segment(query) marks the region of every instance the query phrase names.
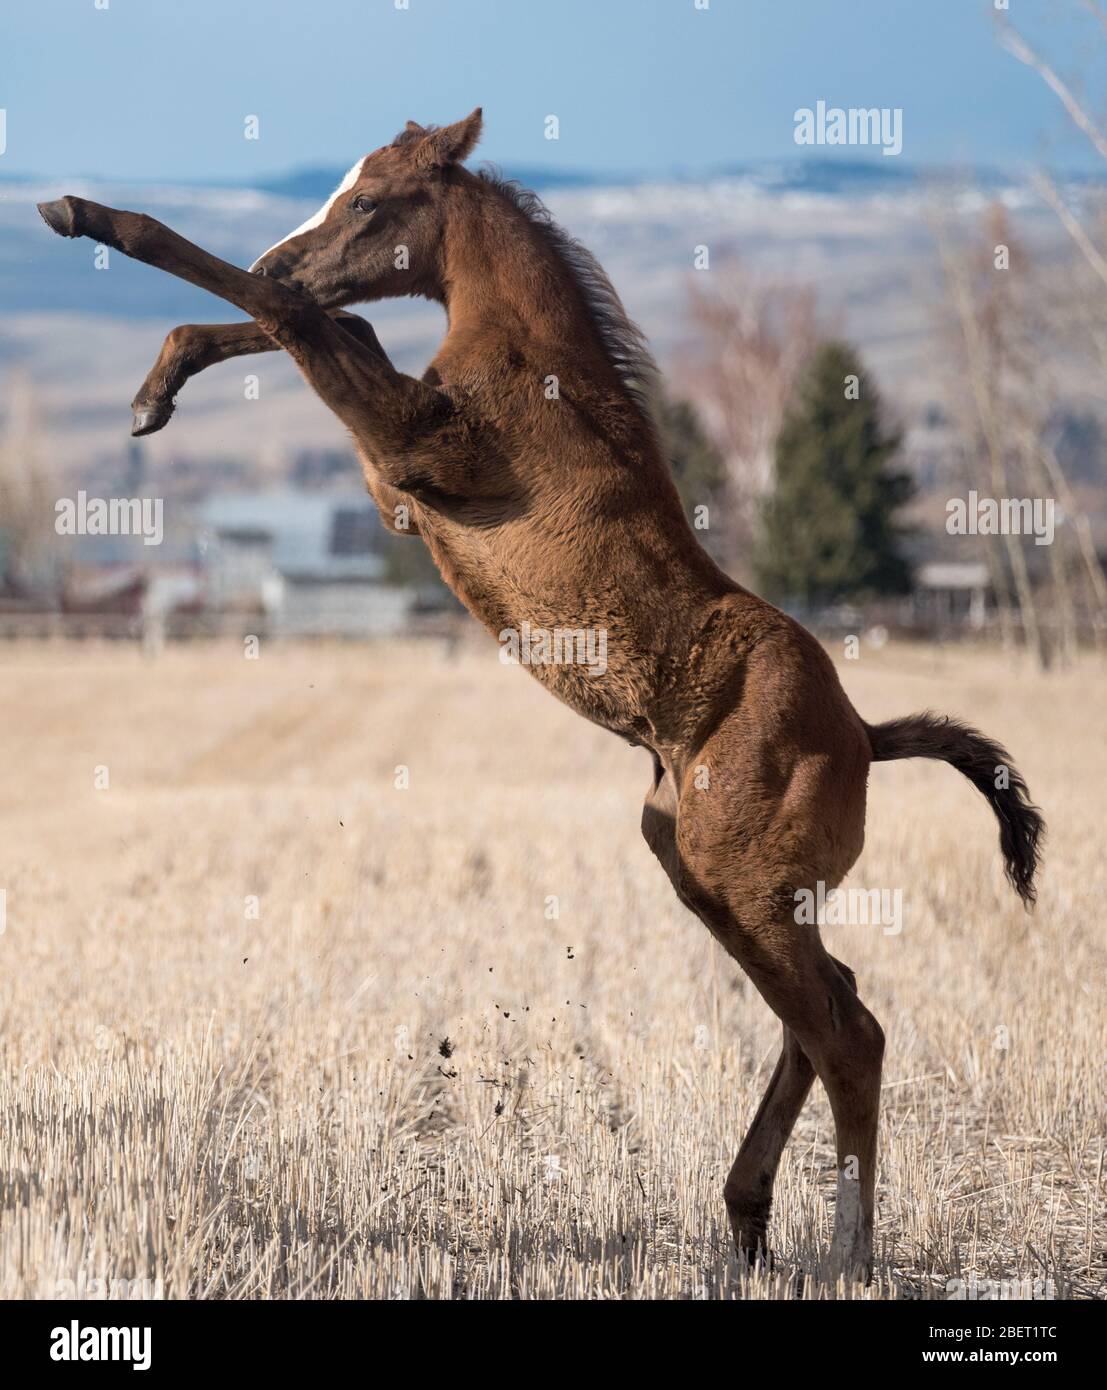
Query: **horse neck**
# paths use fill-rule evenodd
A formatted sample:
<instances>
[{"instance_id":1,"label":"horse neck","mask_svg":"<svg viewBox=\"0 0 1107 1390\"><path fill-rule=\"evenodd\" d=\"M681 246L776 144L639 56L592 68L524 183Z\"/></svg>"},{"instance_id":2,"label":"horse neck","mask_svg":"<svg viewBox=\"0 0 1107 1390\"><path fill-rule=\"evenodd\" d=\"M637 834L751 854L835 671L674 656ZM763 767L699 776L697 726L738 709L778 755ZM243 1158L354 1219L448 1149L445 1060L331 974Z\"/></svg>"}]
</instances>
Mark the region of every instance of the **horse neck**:
<instances>
[{"instance_id":1,"label":"horse neck","mask_svg":"<svg viewBox=\"0 0 1107 1390\"><path fill-rule=\"evenodd\" d=\"M591 343L604 356L598 334L573 271L534 223L502 194L470 176L453 200L444 226L444 301L450 327L447 341L480 334L482 330L509 327L523 329L530 340L577 344L583 354Z\"/></svg>"}]
</instances>

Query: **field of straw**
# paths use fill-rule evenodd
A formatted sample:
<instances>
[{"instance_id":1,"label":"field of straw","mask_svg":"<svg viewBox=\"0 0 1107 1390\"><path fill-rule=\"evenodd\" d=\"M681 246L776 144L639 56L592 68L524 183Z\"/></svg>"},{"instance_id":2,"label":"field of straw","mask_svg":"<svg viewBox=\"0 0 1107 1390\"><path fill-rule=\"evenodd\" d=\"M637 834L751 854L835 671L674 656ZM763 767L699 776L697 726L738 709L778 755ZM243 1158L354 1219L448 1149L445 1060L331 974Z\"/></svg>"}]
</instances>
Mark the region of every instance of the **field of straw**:
<instances>
[{"instance_id":1,"label":"field of straw","mask_svg":"<svg viewBox=\"0 0 1107 1390\"><path fill-rule=\"evenodd\" d=\"M813 1298L835 1294L812 1278L833 1222L834 1150L826 1096L816 1088L783 1160L772 1223L776 1268L740 1277L730 1249L721 1185L775 1063L780 1027L734 965L676 900L637 830L649 759L562 709L486 639L452 654L435 645L265 646L253 661L236 645L168 649L153 660L125 646L10 646L0 651L0 879L4 908L0 1090L0 1297L103 1293L174 1298ZM871 721L928 707L964 715L1010 746L1050 820L1039 911L1028 917L1002 881L991 813L967 782L946 766L906 761L873 768L868 846L849 883L903 890L903 932L854 925L824 931L888 1033L878 1192L876 1278L864 1298L947 1297L951 1280L1067 1298L1102 1296L1107 1275L1104 1187L1104 789L1107 784L1107 671L1090 660L1074 672L1041 678L998 656L890 646L842 665L847 691Z\"/></svg>"}]
</instances>

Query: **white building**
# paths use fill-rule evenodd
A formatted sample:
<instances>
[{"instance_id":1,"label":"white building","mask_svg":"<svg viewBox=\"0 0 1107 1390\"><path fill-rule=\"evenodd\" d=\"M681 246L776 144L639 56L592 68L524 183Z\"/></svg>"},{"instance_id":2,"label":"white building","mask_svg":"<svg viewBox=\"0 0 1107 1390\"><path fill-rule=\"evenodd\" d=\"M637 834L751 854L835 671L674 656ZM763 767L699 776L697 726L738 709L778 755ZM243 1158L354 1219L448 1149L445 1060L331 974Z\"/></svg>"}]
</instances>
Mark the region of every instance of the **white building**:
<instances>
[{"instance_id":1,"label":"white building","mask_svg":"<svg viewBox=\"0 0 1107 1390\"><path fill-rule=\"evenodd\" d=\"M362 493L305 491L284 488L265 492L213 495L202 507L209 604L222 610L265 614L274 633L290 636L330 635L362 637L403 633L416 595L410 588L388 584L381 542L385 535L373 502Z\"/></svg>"}]
</instances>

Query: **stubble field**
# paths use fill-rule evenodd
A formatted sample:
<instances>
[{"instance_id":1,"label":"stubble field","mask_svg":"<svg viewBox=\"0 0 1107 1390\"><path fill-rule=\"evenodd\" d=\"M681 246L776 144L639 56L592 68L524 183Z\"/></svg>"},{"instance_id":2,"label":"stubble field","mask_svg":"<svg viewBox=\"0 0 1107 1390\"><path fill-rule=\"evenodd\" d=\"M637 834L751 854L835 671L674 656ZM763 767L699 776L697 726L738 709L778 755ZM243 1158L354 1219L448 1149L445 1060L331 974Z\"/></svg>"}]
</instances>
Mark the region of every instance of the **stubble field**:
<instances>
[{"instance_id":1,"label":"stubble field","mask_svg":"<svg viewBox=\"0 0 1107 1390\"><path fill-rule=\"evenodd\" d=\"M772 1227L776 1269L740 1276L730 1248L721 1184L775 1064L780 1028L746 980L676 899L637 831L649 760L561 708L485 640L451 654L435 644L267 646L252 661L235 644L171 648L153 660L126 646L11 645L0 651L0 960L0 1297L114 1292L175 1298L808 1298L835 1295L814 1276L834 1218L834 1140L824 1093L813 1092L782 1163ZM847 691L870 721L929 707L967 717L1011 747L1051 828L1037 914L1027 917L1000 877L994 821L972 787L946 766L905 762L873 768L867 849L848 883L903 891L903 929L827 927L829 949L851 965L887 1036L875 1280L861 1298L948 1297L953 1281L1062 1297L1102 1297L1107 1276L1104 1188L1104 787L1107 783L1107 670L1093 661L1044 679L997 655L890 647L842 665Z\"/></svg>"}]
</instances>

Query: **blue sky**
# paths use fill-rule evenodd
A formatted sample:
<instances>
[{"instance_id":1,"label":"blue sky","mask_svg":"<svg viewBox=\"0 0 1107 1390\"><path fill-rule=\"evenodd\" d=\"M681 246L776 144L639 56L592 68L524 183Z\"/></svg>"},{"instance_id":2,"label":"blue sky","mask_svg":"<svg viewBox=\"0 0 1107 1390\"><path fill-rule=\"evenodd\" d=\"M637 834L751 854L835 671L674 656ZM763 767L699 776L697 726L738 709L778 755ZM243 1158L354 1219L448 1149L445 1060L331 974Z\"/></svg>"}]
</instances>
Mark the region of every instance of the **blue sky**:
<instances>
[{"instance_id":1,"label":"blue sky","mask_svg":"<svg viewBox=\"0 0 1107 1390\"><path fill-rule=\"evenodd\" d=\"M903 108L904 161L973 163L1012 168L1044 160L1075 168L1095 164L1038 78L999 48L991 29L992 0L711 0L703 11L691 0L410 0L404 10L393 0L105 0L4 0L0 8L0 108L6 109L7 145L0 171L138 178L242 180L307 164L344 165L388 139L408 119L448 122L483 104L487 123L481 154L509 167L550 166L601 172L701 171L747 160L797 158L792 113L821 99L832 105ZM1091 73L1096 31L1075 0L1010 0L1013 19L1048 44L1065 74ZM260 140L243 138L245 116L259 116ZM560 139L544 138L544 117L559 116Z\"/></svg>"}]
</instances>

